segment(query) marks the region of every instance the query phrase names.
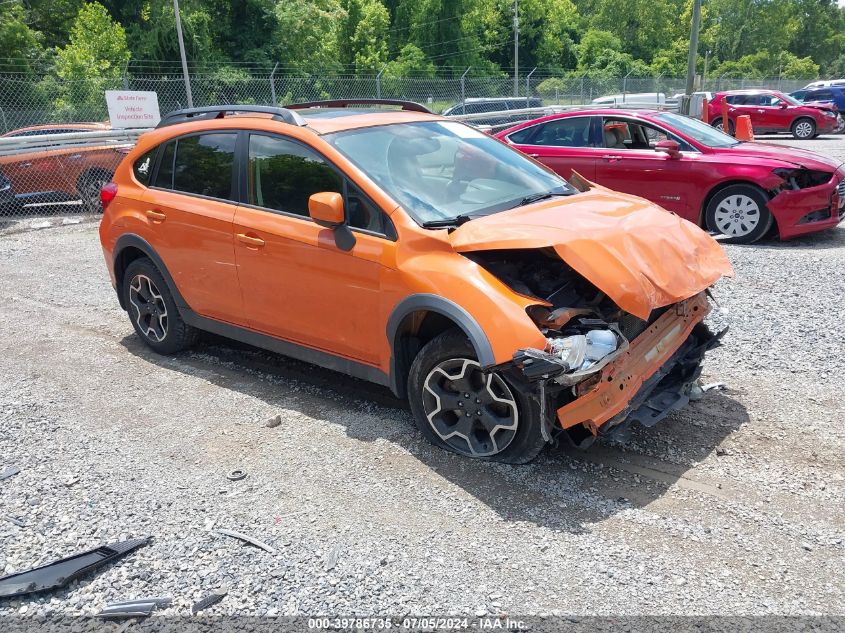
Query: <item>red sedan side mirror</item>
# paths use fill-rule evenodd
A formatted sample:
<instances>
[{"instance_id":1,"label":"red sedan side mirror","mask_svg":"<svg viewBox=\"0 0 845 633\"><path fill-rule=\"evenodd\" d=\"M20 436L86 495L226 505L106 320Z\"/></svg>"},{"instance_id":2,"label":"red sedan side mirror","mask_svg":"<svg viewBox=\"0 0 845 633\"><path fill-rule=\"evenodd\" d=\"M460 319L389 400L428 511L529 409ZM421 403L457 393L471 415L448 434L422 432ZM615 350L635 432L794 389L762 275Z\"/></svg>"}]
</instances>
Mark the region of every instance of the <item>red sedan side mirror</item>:
<instances>
[{"instance_id":1,"label":"red sedan side mirror","mask_svg":"<svg viewBox=\"0 0 845 633\"><path fill-rule=\"evenodd\" d=\"M673 140L667 140L669 139L657 142L654 149L659 152L664 152L668 154L669 158L678 158L681 156L679 143Z\"/></svg>"},{"instance_id":2,"label":"red sedan side mirror","mask_svg":"<svg viewBox=\"0 0 845 633\"><path fill-rule=\"evenodd\" d=\"M784 109L788 108L789 104L783 101L782 100L779 104L780 109Z\"/></svg>"}]
</instances>

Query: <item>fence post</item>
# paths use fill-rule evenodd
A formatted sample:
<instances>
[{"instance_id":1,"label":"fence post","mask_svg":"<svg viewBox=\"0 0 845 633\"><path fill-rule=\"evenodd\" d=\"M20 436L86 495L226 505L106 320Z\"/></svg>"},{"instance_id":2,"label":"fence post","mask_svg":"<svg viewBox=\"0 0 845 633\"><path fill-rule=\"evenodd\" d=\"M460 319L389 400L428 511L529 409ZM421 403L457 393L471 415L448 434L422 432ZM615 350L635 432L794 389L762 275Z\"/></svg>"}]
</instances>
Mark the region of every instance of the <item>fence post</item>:
<instances>
[{"instance_id":1,"label":"fence post","mask_svg":"<svg viewBox=\"0 0 845 633\"><path fill-rule=\"evenodd\" d=\"M623 81L623 88L622 86L623 92L623 97L622 102L626 104L627 88L627 83L628 77L632 74L633 70L632 70L624 76Z\"/></svg>"},{"instance_id":2,"label":"fence post","mask_svg":"<svg viewBox=\"0 0 845 633\"><path fill-rule=\"evenodd\" d=\"M586 74L586 72L584 76L583 74L580 79L580 100L579 105L583 105L584 103L584 81Z\"/></svg>"},{"instance_id":3,"label":"fence post","mask_svg":"<svg viewBox=\"0 0 845 633\"><path fill-rule=\"evenodd\" d=\"M124 67L122 75L123 90L129 90L128 78L127 75L129 64L131 60L128 60Z\"/></svg>"},{"instance_id":4,"label":"fence post","mask_svg":"<svg viewBox=\"0 0 845 633\"><path fill-rule=\"evenodd\" d=\"M386 64L378 73L376 79L376 98L379 99L381 98L381 77L383 73L386 70L387 66Z\"/></svg>"},{"instance_id":5,"label":"fence post","mask_svg":"<svg viewBox=\"0 0 845 633\"><path fill-rule=\"evenodd\" d=\"M469 66L461 76L461 102L465 109L465 99L466 101L465 92L465 78L467 74L471 69L473 67Z\"/></svg>"},{"instance_id":6,"label":"fence post","mask_svg":"<svg viewBox=\"0 0 845 633\"><path fill-rule=\"evenodd\" d=\"M272 104L273 106L277 106L277 96L276 94L274 77L278 67L278 63L277 61L270 75L270 84Z\"/></svg>"},{"instance_id":7,"label":"fence post","mask_svg":"<svg viewBox=\"0 0 845 633\"><path fill-rule=\"evenodd\" d=\"M555 89L555 95L556 105L560 105L560 99L559 90L559 86L556 86Z\"/></svg>"},{"instance_id":8,"label":"fence post","mask_svg":"<svg viewBox=\"0 0 845 633\"><path fill-rule=\"evenodd\" d=\"M0 118L2 118L3 126L3 131L4 133L8 131L9 131L9 127L8 127L4 111L3 110L1 106L0 109Z\"/></svg>"},{"instance_id":9,"label":"fence post","mask_svg":"<svg viewBox=\"0 0 845 633\"><path fill-rule=\"evenodd\" d=\"M531 77L537 68L535 67L526 77L526 107L530 107L530 81Z\"/></svg>"},{"instance_id":10,"label":"fence post","mask_svg":"<svg viewBox=\"0 0 845 633\"><path fill-rule=\"evenodd\" d=\"M655 79L655 88L656 102L658 105L658 110L660 103L660 80L664 73L660 73Z\"/></svg>"}]
</instances>

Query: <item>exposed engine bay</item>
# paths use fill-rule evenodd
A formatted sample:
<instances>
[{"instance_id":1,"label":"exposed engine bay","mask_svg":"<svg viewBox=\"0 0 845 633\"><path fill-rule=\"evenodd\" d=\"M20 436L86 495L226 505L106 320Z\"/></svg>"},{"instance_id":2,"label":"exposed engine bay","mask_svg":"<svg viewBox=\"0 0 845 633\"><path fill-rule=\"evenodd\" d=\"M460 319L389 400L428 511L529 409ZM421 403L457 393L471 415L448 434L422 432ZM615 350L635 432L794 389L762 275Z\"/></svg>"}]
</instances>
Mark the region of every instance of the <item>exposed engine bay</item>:
<instances>
[{"instance_id":1,"label":"exposed engine bay","mask_svg":"<svg viewBox=\"0 0 845 633\"><path fill-rule=\"evenodd\" d=\"M466 254L520 294L538 299L550 305L530 306L528 313L546 337L547 343L545 350L531 349L519 350L514 359L530 380L550 379L561 385L574 385L598 371L627 348L629 340L645 329L647 322L623 312L602 292L562 261L552 249L482 251Z\"/></svg>"},{"instance_id":2,"label":"exposed engine bay","mask_svg":"<svg viewBox=\"0 0 845 633\"><path fill-rule=\"evenodd\" d=\"M602 370L631 349L624 363L649 364L650 352L644 352L643 339L636 340L642 333L646 349L653 348L655 337L673 338L679 325L673 325L685 309L686 302L653 310L647 322L622 310L604 294L570 267L551 249L497 250L475 252L467 255L518 293L539 300L526 311L546 338L545 349L525 348L515 351L512 362L497 368L536 394L542 407L551 406L559 412L614 377ZM633 420L649 426L688 402L692 384L698 378L704 353L716 345L721 335L715 336L700 322L678 350L662 366L651 368L654 373L637 391L626 392L627 406L601 427L589 419L559 420L570 440L582 447L592 442L599 433L623 432ZM617 375L616 385L623 391L634 376ZM549 442L554 429L550 427L543 432ZM660 323L671 323L665 330L659 328Z\"/></svg>"}]
</instances>

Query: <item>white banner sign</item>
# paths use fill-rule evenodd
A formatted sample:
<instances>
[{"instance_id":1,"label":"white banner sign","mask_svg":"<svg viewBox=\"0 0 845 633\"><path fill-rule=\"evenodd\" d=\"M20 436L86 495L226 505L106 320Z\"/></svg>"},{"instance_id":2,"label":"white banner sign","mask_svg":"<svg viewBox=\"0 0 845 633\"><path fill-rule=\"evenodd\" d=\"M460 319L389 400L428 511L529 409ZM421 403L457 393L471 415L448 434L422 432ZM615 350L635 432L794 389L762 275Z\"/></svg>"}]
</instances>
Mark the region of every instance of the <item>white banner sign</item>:
<instances>
[{"instance_id":1,"label":"white banner sign","mask_svg":"<svg viewBox=\"0 0 845 633\"><path fill-rule=\"evenodd\" d=\"M105 93L111 128L145 128L154 127L160 122L160 116L157 93L152 91L106 91Z\"/></svg>"}]
</instances>

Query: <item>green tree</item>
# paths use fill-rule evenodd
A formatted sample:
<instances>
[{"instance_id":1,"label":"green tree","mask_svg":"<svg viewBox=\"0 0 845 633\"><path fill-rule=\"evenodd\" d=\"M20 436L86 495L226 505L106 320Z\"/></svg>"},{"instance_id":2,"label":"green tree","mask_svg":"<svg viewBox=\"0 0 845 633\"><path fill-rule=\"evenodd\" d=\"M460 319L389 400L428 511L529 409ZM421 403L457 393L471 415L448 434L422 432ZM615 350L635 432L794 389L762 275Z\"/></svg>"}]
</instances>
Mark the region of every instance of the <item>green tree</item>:
<instances>
[{"instance_id":1,"label":"green tree","mask_svg":"<svg viewBox=\"0 0 845 633\"><path fill-rule=\"evenodd\" d=\"M580 41L575 47L578 70L585 71L595 66L600 56L604 55L608 52L621 52L622 48L622 40L611 32L593 29L589 29L583 36Z\"/></svg>"},{"instance_id":2,"label":"green tree","mask_svg":"<svg viewBox=\"0 0 845 633\"><path fill-rule=\"evenodd\" d=\"M387 61L389 51L388 46L389 15L387 10L379 0L365 0L361 3L360 16L353 37L353 46L355 51L354 60L356 71L361 72L379 71Z\"/></svg>"},{"instance_id":3,"label":"green tree","mask_svg":"<svg viewBox=\"0 0 845 633\"><path fill-rule=\"evenodd\" d=\"M426 56L420 48L413 44L406 44L402 49L398 57L394 60L387 64L384 74L387 77L392 77L397 78L411 76L433 77L435 75L437 68Z\"/></svg>"},{"instance_id":4,"label":"green tree","mask_svg":"<svg viewBox=\"0 0 845 633\"><path fill-rule=\"evenodd\" d=\"M31 73L33 69L33 63L37 61L42 53L41 34L28 27L25 11L22 4L19 0L13 0L10 6L6 6L0 14L0 48L7 59L0 59L0 68L5 72Z\"/></svg>"},{"instance_id":5,"label":"green tree","mask_svg":"<svg viewBox=\"0 0 845 633\"><path fill-rule=\"evenodd\" d=\"M678 18L682 11L684 4L682 0L605 0L598 0L595 9L595 15L590 17L590 24L594 28L610 32L617 36L623 44L623 51L629 53L636 59L651 61L656 53L662 50L671 42L681 36L683 31Z\"/></svg>"},{"instance_id":6,"label":"green tree","mask_svg":"<svg viewBox=\"0 0 845 633\"><path fill-rule=\"evenodd\" d=\"M278 43L279 61L287 68L295 68L305 71L313 71L342 70L339 58L338 37L339 27L346 15L339 0L279 0L275 6L275 13L277 24L274 37Z\"/></svg>"},{"instance_id":7,"label":"green tree","mask_svg":"<svg viewBox=\"0 0 845 633\"><path fill-rule=\"evenodd\" d=\"M84 120L92 120L105 117L104 90L119 87L119 79L129 59L129 52L123 27L114 22L104 6L94 1L81 7L71 29L69 44L57 51L55 63L57 76L60 80L60 95L56 102L56 108L73 118Z\"/></svg>"}]
</instances>

